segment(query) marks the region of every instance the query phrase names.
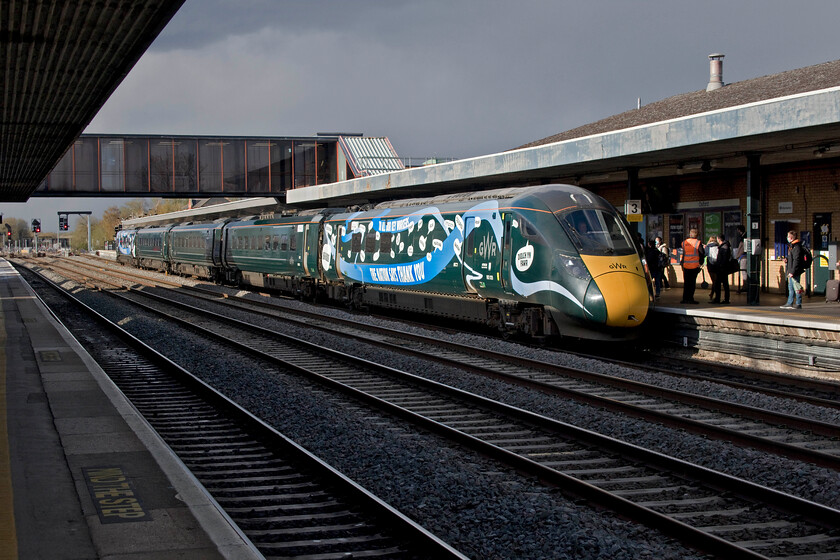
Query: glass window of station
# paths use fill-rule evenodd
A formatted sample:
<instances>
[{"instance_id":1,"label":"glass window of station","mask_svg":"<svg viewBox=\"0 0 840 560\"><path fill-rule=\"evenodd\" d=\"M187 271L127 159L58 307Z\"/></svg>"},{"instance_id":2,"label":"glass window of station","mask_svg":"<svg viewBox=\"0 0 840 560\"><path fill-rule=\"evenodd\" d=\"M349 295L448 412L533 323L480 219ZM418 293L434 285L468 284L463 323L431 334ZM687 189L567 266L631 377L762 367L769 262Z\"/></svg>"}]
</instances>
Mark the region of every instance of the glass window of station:
<instances>
[{"instance_id":1,"label":"glass window of station","mask_svg":"<svg viewBox=\"0 0 840 560\"><path fill-rule=\"evenodd\" d=\"M50 174L40 190L101 194L120 193L215 193L262 194L281 193L289 189L337 181L337 141L297 139L202 137L136 137L82 136L74 142Z\"/></svg>"}]
</instances>

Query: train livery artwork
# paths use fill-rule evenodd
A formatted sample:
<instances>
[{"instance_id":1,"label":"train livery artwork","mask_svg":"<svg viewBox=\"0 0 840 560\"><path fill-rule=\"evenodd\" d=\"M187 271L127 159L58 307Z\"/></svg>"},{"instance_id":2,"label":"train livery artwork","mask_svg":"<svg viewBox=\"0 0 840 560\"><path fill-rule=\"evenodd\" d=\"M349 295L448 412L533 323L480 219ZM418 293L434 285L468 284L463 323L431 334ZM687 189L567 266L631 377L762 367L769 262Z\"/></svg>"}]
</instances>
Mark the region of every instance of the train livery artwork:
<instances>
[{"instance_id":1,"label":"train livery artwork","mask_svg":"<svg viewBox=\"0 0 840 560\"><path fill-rule=\"evenodd\" d=\"M362 211L312 210L281 217L233 219L136 229L123 229L117 233L118 260L126 264L211 279L216 282L271 288L309 298L324 297L356 307L389 308L479 322L506 332L517 331L533 336L557 335L596 339L624 339L633 337L647 316L651 302L650 280L640 251L620 213L602 198L577 186L545 185L387 202Z\"/></svg>"}]
</instances>

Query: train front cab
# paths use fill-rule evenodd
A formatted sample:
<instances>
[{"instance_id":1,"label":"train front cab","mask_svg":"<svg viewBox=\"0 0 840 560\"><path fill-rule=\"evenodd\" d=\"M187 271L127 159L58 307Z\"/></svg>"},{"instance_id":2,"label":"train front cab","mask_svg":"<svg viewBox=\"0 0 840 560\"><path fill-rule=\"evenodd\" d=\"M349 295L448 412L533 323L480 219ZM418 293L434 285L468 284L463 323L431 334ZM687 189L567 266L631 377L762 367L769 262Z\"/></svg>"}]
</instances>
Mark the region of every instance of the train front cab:
<instances>
[{"instance_id":1,"label":"train front cab","mask_svg":"<svg viewBox=\"0 0 840 560\"><path fill-rule=\"evenodd\" d=\"M648 276L629 229L615 210L600 208L579 208L557 216L579 254L578 260L571 257L561 257L556 265L572 276L592 279L588 283L583 300L583 307L588 321L604 325L607 330L626 331L641 326L648 314L651 302Z\"/></svg>"}]
</instances>

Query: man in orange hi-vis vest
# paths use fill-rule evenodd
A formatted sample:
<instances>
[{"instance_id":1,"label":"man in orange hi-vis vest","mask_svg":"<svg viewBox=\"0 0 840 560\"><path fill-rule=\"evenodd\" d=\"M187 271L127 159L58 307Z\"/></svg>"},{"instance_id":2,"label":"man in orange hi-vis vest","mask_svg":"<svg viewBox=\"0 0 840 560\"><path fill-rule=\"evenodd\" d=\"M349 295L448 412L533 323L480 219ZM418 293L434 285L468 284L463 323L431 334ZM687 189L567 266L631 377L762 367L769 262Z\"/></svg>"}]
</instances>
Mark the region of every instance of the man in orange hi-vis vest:
<instances>
[{"instance_id":1,"label":"man in orange hi-vis vest","mask_svg":"<svg viewBox=\"0 0 840 560\"><path fill-rule=\"evenodd\" d=\"M694 298L697 277L700 272L705 253L704 247L698 238L698 232L696 228L691 228L689 232L689 237L683 241L682 246L683 253L682 262L682 267L684 283L681 303L694 304L698 303Z\"/></svg>"}]
</instances>

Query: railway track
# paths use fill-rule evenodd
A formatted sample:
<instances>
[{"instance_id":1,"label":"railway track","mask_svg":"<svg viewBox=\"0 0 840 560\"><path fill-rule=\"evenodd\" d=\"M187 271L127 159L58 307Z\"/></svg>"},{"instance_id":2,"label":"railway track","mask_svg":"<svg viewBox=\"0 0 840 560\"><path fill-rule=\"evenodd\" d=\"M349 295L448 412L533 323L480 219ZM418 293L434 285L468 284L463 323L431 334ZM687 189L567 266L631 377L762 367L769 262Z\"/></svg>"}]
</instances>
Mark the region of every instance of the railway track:
<instances>
[{"instance_id":1,"label":"railway track","mask_svg":"<svg viewBox=\"0 0 840 560\"><path fill-rule=\"evenodd\" d=\"M401 559L442 558L465 559L462 555L390 507L187 372L42 277L40 281L72 301L71 305L84 313L62 313L68 327L97 360L103 369L143 416L198 479L221 508L266 558L302 557L328 559L355 558L388 558ZM47 302L50 307L61 307L55 296Z\"/></svg>"},{"instance_id":2,"label":"railway track","mask_svg":"<svg viewBox=\"0 0 840 560\"><path fill-rule=\"evenodd\" d=\"M316 314L298 311L234 296L222 300L227 305L235 305L276 318L294 322L306 328L315 328L344 337L350 337L394 351L431 359L458 368L468 370L592 405L710 437L720 439L798 460L808 461L817 465L840 470L840 426L673 390L616 377L535 361L419 335L332 318L326 319ZM190 310L193 306L155 294L143 293L147 297L161 298L165 305ZM216 291L198 290L200 294L218 301L219 295ZM818 398L811 403L818 404L826 399Z\"/></svg>"},{"instance_id":3,"label":"railway track","mask_svg":"<svg viewBox=\"0 0 840 560\"><path fill-rule=\"evenodd\" d=\"M521 470L557 485L569 494L580 497L667 532L700 549L727 557L753 558L792 557L835 558L840 547L840 511L826 507L656 453L415 376L353 358L285 336L223 317L216 320L165 304L156 303L180 321L188 321L191 328L241 350L282 365L355 398L469 446Z\"/></svg>"},{"instance_id":4,"label":"railway track","mask_svg":"<svg viewBox=\"0 0 840 560\"><path fill-rule=\"evenodd\" d=\"M564 349L565 352L583 357L606 361L619 365L666 375L722 384L738 389L752 391L771 396L796 400L816 406L840 410L840 383L831 381L768 372L704 362L683 360L671 357L663 358L646 354L631 362L600 354L584 354ZM104 261L99 265L74 260L73 265L92 272L112 275L124 280L129 284L140 284L150 286L177 287L210 299L224 298L228 302L239 302L253 309L270 309L288 316L295 315L317 321L324 319L319 313L291 309L287 306L265 302L258 303L246 297L228 294L213 288L186 285L179 282L143 277L127 272L123 267L115 268L110 262ZM330 322L349 328L368 328L358 322L332 318ZM655 358L660 364L651 363ZM68 266L63 269L72 271Z\"/></svg>"}]
</instances>

